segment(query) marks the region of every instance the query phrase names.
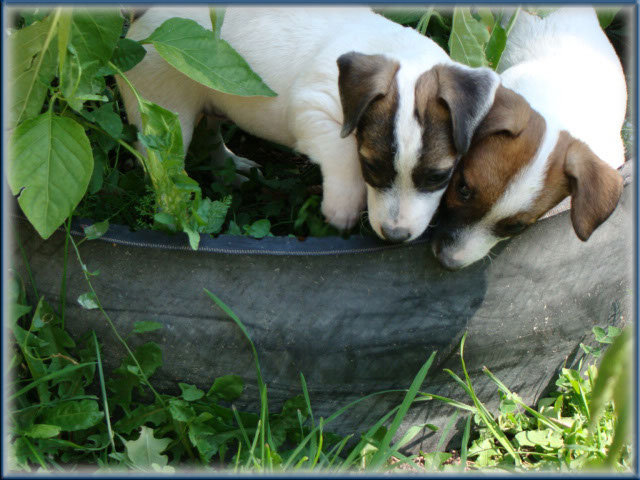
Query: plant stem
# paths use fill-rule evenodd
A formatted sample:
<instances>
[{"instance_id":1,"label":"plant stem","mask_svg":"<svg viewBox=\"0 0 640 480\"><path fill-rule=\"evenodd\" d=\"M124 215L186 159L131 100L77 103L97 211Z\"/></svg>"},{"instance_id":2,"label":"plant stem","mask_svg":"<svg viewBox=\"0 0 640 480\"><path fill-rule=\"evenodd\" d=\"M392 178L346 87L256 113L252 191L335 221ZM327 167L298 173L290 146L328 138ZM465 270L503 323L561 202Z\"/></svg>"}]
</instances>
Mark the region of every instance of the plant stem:
<instances>
[{"instance_id":1,"label":"plant stem","mask_svg":"<svg viewBox=\"0 0 640 480\"><path fill-rule=\"evenodd\" d=\"M69 242L72 216L71 214L68 218L66 225L66 232L64 248L63 253L63 270L60 294L60 314L62 325L61 329L64 329L65 323L66 292L67 284L68 251L68 246Z\"/></svg>"},{"instance_id":2,"label":"plant stem","mask_svg":"<svg viewBox=\"0 0 640 480\"><path fill-rule=\"evenodd\" d=\"M94 330L92 334L95 346L97 363L100 381L101 390L103 398L105 416L109 438L112 448L112 449L115 454L116 450L114 441L114 437L111 426L109 409L107 396L106 393L105 383L101 359L98 341Z\"/></svg>"},{"instance_id":3,"label":"plant stem","mask_svg":"<svg viewBox=\"0 0 640 480\"><path fill-rule=\"evenodd\" d=\"M95 290L92 284L81 257L76 243L72 237L70 237L71 244L74 248L84 276L97 304L98 308L105 318L119 342L123 345L137 367L144 382L150 389L156 398L161 403L162 407L166 407L164 400L153 387L150 383L139 362L126 342L120 335L117 329L107 313L103 308Z\"/></svg>"}]
</instances>

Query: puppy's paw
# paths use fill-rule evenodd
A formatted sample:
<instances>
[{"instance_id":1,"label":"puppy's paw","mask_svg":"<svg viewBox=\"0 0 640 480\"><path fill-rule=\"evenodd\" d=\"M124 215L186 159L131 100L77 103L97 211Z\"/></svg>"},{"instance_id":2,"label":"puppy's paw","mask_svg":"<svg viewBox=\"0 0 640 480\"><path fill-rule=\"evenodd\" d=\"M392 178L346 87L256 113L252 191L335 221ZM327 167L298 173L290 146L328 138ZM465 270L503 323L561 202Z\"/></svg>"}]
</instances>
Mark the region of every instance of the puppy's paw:
<instances>
[{"instance_id":1,"label":"puppy's paw","mask_svg":"<svg viewBox=\"0 0 640 480\"><path fill-rule=\"evenodd\" d=\"M246 158L238 156L234 154L230 155L233 160L236 170L242 172L246 173L250 173L251 168L256 168L261 175L260 164Z\"/></svg>"},{"instance_id":2,"label":"puppy's paw","mask_svg":"<svg viewBox=\"0 0 640 480\"><path fill-rule=\"evenodd\" d=\"M325 182L324 191L321 209L324 216L329 223L340 230L347 230L353 227L357 222L366 204L366 190L364 182L340 183L335 182L329 183Z\"/></svg>"}]
</instances>

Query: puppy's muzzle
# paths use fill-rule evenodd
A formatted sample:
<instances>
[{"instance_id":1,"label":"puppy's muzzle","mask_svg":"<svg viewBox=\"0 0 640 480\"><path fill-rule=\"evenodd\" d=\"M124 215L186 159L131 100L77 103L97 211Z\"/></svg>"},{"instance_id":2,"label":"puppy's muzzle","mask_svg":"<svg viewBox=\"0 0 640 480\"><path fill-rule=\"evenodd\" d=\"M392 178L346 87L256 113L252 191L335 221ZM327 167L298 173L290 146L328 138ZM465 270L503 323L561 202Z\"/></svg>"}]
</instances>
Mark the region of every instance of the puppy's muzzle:
<instances>
[{"instance_id":1,"label":"puppy's muzzle","mask_svg":"<svg viewBox=\"0 0 640 480\"><path fill-rule=\"evenodd\" d=\"M381 228L384 238L389 241L395 243L400 243L405 241L409 239L411 235L409 230L404 228L391 228L387 226L383 225Z\"/></svg>"}]
</instances>

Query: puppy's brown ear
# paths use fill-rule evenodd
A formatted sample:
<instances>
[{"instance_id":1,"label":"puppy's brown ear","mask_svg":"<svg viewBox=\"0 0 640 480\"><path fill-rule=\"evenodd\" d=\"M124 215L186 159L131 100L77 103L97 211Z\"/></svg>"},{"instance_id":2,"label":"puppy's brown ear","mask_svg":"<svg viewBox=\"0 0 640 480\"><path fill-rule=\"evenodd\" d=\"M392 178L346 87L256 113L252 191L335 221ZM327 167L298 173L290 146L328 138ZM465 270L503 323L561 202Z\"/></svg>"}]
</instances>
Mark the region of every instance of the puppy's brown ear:
<instances>
[{"instance_id":1,"label":"puppy's brown ear","mask_svg":"<svg viewBox=\"0 0 640 480\"><path fill-rule=\"evenodd\" d=\"M452 121L454 145L459 155L463 155L468 151L474 132L493 104L495 92L499 84L499 78L497 74L488 68L471 68L454 65L439 65L435 67L438 77L438 97L447 104L451 114Z\"/></svg>"},{"instance_id":2,"label":"puppy's brown ear","mask_svg":"<svg viewBox=\"0 0 640 480\"><path fill-rule=\"evenodd\" d=\"M515 92L500 85L496 90L494 100L492 105L488 112L477 128L473 137L474 142L487 136L501 132L505 132L514 137L518 136L527 126L534 112L526 100L520 95Z\"/></svg>"},{"instance_id":3,"label":"puppy's brown ear","mask_svg":"<svg viewBox=\"0 0 640 480\"><path fill-rule=\"evenodd\" d=\"M597 227L609 217L616 207L623 190L623 180L621 175L592 152L586 144L579 140L575 140L568 146L564 167L564 171L569 180L569 186L572 199L571 218L574 229L577 235L582 241L586 241Z\"/></svg>"},{"instance_id":4,"label":"puppy's brown ear","mask_svg":"<svg viewBox=\"0 0 640 480\"><path fill-rule=\"evenodd\" d=\"M339 71L338 84L344 119L343 127L341 131L341 137L345 138L354 131L362 115L371 102L378 97L386 95L389 90L395 75L399 67L399 63L382 55L367 55L356 52L350 52L340 56L337 60Z\"/></svg>"}]
</instances>

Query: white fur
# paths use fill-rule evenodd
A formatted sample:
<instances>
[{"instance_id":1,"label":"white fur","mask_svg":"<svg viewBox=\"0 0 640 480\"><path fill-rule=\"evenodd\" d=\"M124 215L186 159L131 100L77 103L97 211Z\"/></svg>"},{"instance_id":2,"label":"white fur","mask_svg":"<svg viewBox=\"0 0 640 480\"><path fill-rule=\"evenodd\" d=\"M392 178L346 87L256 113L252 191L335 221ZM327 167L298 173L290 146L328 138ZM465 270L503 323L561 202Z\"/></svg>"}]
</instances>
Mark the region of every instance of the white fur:
<instances>
[{"instance_id":1,"label":"white fur","mask_svg":"<svg viewBox=\"0 0 640 480\"><path fill-rule=\"evenodd\" d=\"M499 66L503 85L522 95L545 119L545 131L542 142L531 164L515 177L489 213L477 223L457 232L453 242L443 247L439 256L444 263L456 268L462 268L484 257L495 244L504 239L495 236L490 229L497 221L527 210L543 188L550 155L553 151L561 131L565 130L574 137L586 143L596 155L615 169L624 163L624 148L620 133L625 115L627 99L625 79L619 59L599 24L593 8L562 8L542 19L522 11L510 35Z\"/></svg>"},{"instance_id":2,"label":"white fur","mask_svg":"<svg viewBox=\"0 0 640 480\"><path fill-rule=\"evenodd\" d=\"M340 139L343 118L337 80L338 76L337 57L350 51L368 54L383 54L401 63L397 79L400 96L397 133L399 178L395 190L396 224L410 229L412 239L424 232L443 192L425 197L414 192L409 169L416 162L421 140L420 128L413 115L415 81L419 74L439 63L452 63L444 51L434 42L411 29L402 27L365 8L287 7L249 8L227 8L221 34L246 60L252 68L278 96L273 98L232 96L211 90L191 80L171 67L150 46L144 61L126 74L142 96L179 114L186 149L190 141L197 116L205 110L226 116L249 133L299 150L321 166L324 194L322 210L329 222L340 228L348 228L354 224L364 206L366 189L359 165L355 135ZM149 9L130 29L128 37L138 40L146 38L165 20L176 16L193 19L206 28L211 28L208 10L202 7L162 8ZM130 120L140 126L136 101L123 83L119 81ZM377 210L378 203L369 196L372 223L379 234L381 223L390 223L386 209Z\"/></svg>"}]
</instances>

